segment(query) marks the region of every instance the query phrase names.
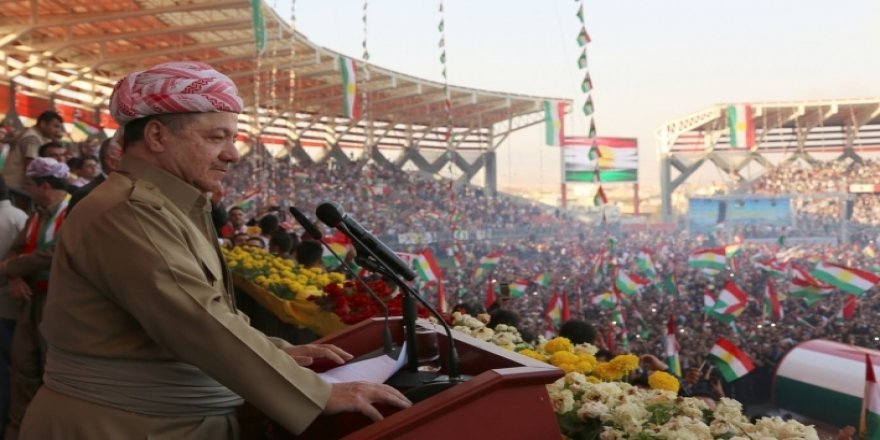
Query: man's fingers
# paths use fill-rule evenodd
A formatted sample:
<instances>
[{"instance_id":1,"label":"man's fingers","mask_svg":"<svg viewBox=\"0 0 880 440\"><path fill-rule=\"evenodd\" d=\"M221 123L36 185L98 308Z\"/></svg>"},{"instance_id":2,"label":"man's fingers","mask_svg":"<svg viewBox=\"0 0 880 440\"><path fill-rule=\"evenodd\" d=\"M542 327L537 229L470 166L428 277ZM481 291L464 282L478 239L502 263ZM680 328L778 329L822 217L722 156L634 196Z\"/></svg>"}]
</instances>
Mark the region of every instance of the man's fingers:
<instances>
[{"instance_id":1,"label":"man's fingers","mask_svg":"<svg viewBox=\"0 0 880 440\"><path fill-rule=\"evenodd\" d=\"M382 415L371 403L367 402L362 402L364 403L359 404L357 410L369 418L373 421L378 421L383 420L384 417Z\"/></svg>"},{"instance_id":2,"label":"man's fingers","mask_svg":"<svg viewBox=\"0 0 880 440\"><path fill-rule=\"evenodd\" d=\"M307 356L305 356L293 355L293 358L298 365L303 366L307 366L311 365L314 361L314 358Z\"/></svg>"}]
</instances>

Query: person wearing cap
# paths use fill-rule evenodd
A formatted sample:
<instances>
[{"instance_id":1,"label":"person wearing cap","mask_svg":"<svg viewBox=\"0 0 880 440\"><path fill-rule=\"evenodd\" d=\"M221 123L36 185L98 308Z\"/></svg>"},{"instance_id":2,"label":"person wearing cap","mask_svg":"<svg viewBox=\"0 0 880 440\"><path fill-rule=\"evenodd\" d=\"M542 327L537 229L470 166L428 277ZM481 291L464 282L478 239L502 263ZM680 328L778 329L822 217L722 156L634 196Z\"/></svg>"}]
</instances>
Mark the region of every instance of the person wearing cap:
<instances>
[{"instance_id":1,"label":"person wearing cap","mask_svg":"<svg viewBox=\"0 0 880 440\"><path fill-rule=\"evenodd\" d=\"M411 404L401 393L385 385L360 383L325 383L316 373L302 367L321 357L341 364L352 356L330 344L294 346L256 331L235 307L231 278L220 252L205 193L221 190L221 179L239 156L233 144L242 103L231 80L204 63L175 61L130 74L117 83L110 99L110 112L123 130L123 157L120 167L73 210L56 249L50 293L41 330L49 346L44 383L27 411L21 432L22 439L160 438L191 439L238 438L234 409L245 400L291 432L299 435L320 413L360 412L375 420L383 418L373 403L405 407Z\"/></svg>"},{"instance_id":2,"label":"person wearing cap","mask_svg":"<svg viewBox=\"0 0 880 440\"><path fill-rule=\"evenodd\" d=\"M23 132L15 141L5 159L2 171L2 175L6 181L8 186L13 188L22 189L25 183L25 171L30 161L38 157L38 151L41 146L53 141L59 141L64 133L63 119L56 111L48 110L38 115L36 124Z\"/></svg>"},{"instance_id":3,"label":"person wearing cap","mask_svg":"<svg viewBox=\"0 0 880 440\"><path fill-rule=\"evenodd\" d=\"M28 404L42 383L43 366L46 354L46 345L38 330L47 296L49 275L53 254L53 250L66 216L67 205L70 199L66 181L69 171L67 165L52 158L39 157L30 162L26 171L27 180L24 189L29 193L36 208L0 266L0 275L9 279L9 295L21 301L23 305L18 314L12 340L11 353L9 422L5 429L5 439L14 439Z\"/></svg>"}]
</instances>

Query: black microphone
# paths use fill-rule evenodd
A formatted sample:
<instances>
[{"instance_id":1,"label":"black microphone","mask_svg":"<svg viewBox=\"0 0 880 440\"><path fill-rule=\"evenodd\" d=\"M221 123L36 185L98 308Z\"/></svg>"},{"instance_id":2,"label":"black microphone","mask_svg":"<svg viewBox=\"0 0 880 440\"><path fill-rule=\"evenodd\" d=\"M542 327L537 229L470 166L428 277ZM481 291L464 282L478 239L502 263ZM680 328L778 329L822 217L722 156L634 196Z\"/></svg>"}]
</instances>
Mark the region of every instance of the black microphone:
<instances>
[{"instance_id":1,"label":"black microphone","mask_svg":"<svg viewBox=\"0 0 880 440\"><path fill-rule=\"evenodd\" d=\"M381 299L357 273L348 266L345 262L323 239L323 235L318 227L296 207L290 207L289 210L296 220L305 230L308 234L323 245L341 264L345 271L362 284L373 299L383 308L384 320L383 353L391 355L395 349L389 326L389 320L390 312L386 304Z\"/></svg>"},{"instance_id":2,"label":"black microphone","mask_svg":"<svg viewBox=\"0 0 880 440\"><path fill-rule=\"evenodd\" d=\"M327 202L320 205L317 209L317 216L321 221L330 226L334 226L350 237L354 242L359 244L384 267L383 273L394 280L397 285L406 293L406 298L415 299L434 315L445 331L448 343L447 358L447 374L445 378L440 377L431 382L425 383L410 390L406 394L414 403L458 384L471 378L460 373L460 362L454 338L451 329L443 317L428 301L423 298L409 285L403 280L407 276L393 269L391 264L376 250L383 250L394 257L392 261L396 259L412 276L411 280L415 278L415 273L405 265L400 258L354 220L345 214L337 204L331 202ZM414 317L410 322L406 318L408 344L413 343L408 348L408 352L415 348L414 328L415 322ZM368 244L361 241L370 239L374 242Z\"/></svg>"},{"instance_id":3,"label":"black microphone","mask_svg":"<svg viewBox=\"0 0 880 440\"><path fill-rule=\"evenodd\" d=\"M408 281L414 280L417 276L414 270L409 267L396 253L391 250L371 233L365 229L362 225L345 213L338 204L331 202L325 202L318 206L316 212L317 217L328 226L347 232L339 226L344 225L347 230L351 233L353 239L362 243L378 259L385 263L396 273Z\"/></svg>"}]
</instances>

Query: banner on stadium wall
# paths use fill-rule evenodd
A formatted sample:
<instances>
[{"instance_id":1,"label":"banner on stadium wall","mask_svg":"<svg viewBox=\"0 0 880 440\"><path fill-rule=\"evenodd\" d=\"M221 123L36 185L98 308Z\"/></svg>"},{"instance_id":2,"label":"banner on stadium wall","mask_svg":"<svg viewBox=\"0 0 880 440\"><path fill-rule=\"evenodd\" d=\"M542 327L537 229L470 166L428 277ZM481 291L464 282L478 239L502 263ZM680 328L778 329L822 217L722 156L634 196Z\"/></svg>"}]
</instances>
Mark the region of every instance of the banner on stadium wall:
<instances>
[{"instance_id":1,"label":"banner on stadium wall","mask_svg":"<svg viewBox=\"0 0 880 440\"><path fill-rule=\"evenodd\" d=\"M880 193L880 185L875 184L859 183L854 183L849 185L849 192L852 193L869 194L873 194Z\"/></svg>"},{"instance_id":2,"label":"banner on stadium wall","mask_svg":"<svg viewBox=\"0 0 880 440\"><path fill-rule=\"evenodd\" d=\"M732 199L710 198L693 198L689 199L687 220L690 233L712 233L718 224L723 223L728 226L743 225L790 226L794 223L790 197L768 198L754 198Z\"/></svg>"},{"instance_id":3,"label":"banner on stadium wall","mask_svg":"<svg viewBox=\"0 0 880 440\"><path fill-rule=\"evenodd\" d=\"M593 138L577 137L565 137L563 141L564 166L566 183L586 182L611 183L625 183L638 181L638 143L636 138L622 138L600 137Z\"/></svg>"},{"instance_id":4,"label":"banner on stadium wall","mask_svg":"<svg viewBox=\"0 0 880 440\"><path fill-rule=\"evenodd\" d=\"M414 232L410 233L404 233L398 234L398 243L404 245L416 245L432 243L436 241L433 233L429 232L423 233L419 233Z\"/></svg>"}]
</instances>

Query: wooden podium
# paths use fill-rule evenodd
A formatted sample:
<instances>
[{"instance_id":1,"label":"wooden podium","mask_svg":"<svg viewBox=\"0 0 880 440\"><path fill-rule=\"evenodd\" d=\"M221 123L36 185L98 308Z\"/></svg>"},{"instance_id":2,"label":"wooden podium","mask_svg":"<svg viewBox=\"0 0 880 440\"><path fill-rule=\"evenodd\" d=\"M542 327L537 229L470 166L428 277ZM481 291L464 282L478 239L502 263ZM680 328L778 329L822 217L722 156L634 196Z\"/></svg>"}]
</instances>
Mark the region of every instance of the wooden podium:
<instances>
[{"instance_id":1,"label":"wooden podium","mask_svg":"<svg viewBox=\"0 0 880 440\"><path fill-rule=\"evenodd\" d=\"M563 371L552 366L454 331L455 345L459 353L462 373L473 377L469 381L456 385L403 410L380 408L385 417L382 421L373 423L360 414L347 414L319 417L300 437L285 433L275 437L279 439L325 439L342 438L349 439L452 438L559 439L561 435L545 386L564 376ZM359 323L315 342L335 344L357 357L381 347L383 325L381 317ZM403 339L402 319L391 318L390 325L393 337L399 345ZM437 328L442 364L449 342L441 326Z\"/></svg>"}]
</instances>

